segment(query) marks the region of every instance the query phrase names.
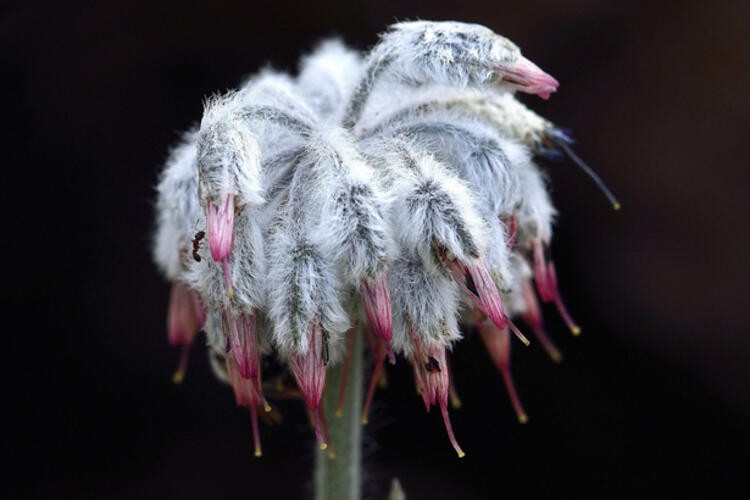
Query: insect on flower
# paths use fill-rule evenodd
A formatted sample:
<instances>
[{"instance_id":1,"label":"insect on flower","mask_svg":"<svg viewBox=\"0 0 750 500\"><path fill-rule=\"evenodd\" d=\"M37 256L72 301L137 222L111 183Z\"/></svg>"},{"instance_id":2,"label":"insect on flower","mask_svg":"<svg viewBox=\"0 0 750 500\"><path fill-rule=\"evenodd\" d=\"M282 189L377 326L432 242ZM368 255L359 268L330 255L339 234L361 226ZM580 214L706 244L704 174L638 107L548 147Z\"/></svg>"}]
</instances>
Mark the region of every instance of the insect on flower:
<instances>
[{"instance_id":1,"label":"insect on flower","mask_svg":"<svg viewBox=\"0 0 750 500\"><path fill-rule=\"evenodd\" d=\"M192 257L196 262L200 262L201 258L198 252L200 245L201 241L205 236L205 231L198 231L195 235L194 239L192 241Z\"/></svg>"},{"instance_id":2,"label":"insect on flower","mask_svg":"<svg viewBox=\"0 0 750 500\"><path fill-rule=\"evenodd\" d=\"M549 98L559 83L524 56L511 41L478 24L421 21L393 24L365 56L332 39L304 58L297 77L265 70L234 91L206 99L202 121L173 151L159 181L154 257L173 287L167 322L170 342L185 346L175 379L183 380L189 347L200 328L207 332L212 364L219 376L233 386L238 405L250 408L256 455L261 454L257 409L269 410L261 374L261 357L273 353L290 368L312 417L321 449L327 446L326 416L321 403L328 368L352 357L351 339L355 325L367 325L376 364L362 419L367 422L367 413L386 358L402 357L412 364L415 380L426 408L438 405L451 443L459 456L464 455L452 431L447 401L457 401L448 356L452 346L462 338L460 323L474 323L504 380L520 422L527 420L510 375L510 333L529 344L511 319L520 316L552 358L559 362L561 355L545 332L532 281L542 302L553 302L574 334L580 331L563 304L550 251L554 211L537 158L564 152L602 186L600 179L571 151L569 136L516 100L515 91ZM604 189L616 209L620 204Z\"/></svg>"}]
</instances>

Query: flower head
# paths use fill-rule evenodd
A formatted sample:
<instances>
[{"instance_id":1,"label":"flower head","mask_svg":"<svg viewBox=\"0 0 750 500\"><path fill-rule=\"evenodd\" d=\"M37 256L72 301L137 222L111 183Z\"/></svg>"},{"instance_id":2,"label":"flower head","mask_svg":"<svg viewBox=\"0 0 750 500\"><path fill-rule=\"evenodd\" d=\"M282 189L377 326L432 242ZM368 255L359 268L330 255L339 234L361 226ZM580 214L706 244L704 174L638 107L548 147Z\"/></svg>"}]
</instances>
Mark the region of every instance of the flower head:
<instances>
[{"instance_id":1,"label":"flower head","mask_svg":"<svg viewBox=\"0 0 750 500\"><path fill-rule=\"evenodd\" d=\"M481 25L421 21L394 24L366 56L335 42L326 42L304 59L299 78L267 71L250 79L239 91L208 99L199 129L188 134L169 159L159 184L158 217L154 256L173 286L168 317L168 335L172 344L190 345L201 327L208 335L213 367L233 388L238 405L250 408L256 456L261 454L257 411L270 409L263 394L261 359L272 352L288 367L313 418L318 442L324 449L329 441L322 399L328 366L351 361L353 331L363 324L368 328L375 367L368 391L364 422L387 357L401 356L412 364L415 380L426 409L438 406L450 441L459 457L464 455L453 431L447 407L453 391L448 353L463 336L460 322L474 324L505 383L520 422L527 421L510 374L511 333L529 344L511 319L520 316L555 360L561 356L543 329L542 314L531 284L532 276L541 302L553 302L575 335L579 330L563 305L550 252L554 211L541 170L532 160L534 155L557 149L569 152L567 135L514 99L515 90L548 98L559 83L520 53L518 46ZM338 392L343 398L346 375Z\"/></svg>"}]
</instances>

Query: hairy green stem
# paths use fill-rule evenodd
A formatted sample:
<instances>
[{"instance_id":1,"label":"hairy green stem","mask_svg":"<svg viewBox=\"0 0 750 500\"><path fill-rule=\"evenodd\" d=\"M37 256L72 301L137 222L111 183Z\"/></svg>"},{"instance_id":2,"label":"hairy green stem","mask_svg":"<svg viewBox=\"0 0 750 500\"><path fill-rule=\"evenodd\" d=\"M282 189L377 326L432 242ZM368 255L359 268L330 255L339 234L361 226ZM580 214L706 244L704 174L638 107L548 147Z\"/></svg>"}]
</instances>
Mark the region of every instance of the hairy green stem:
<instances>
[{"instance_id":1,"label":"hairy green stem","mask_svg":"<svg viewBox=\"0 0 750 500\"><path fill-rule=\"evenodd\" d=\"M332 447L335 454L333 458L325 451L318 450L316 443L315 500L357 500L361 498L362 466L361 446L362 442L363 364L363 328L357 327L350 334L354 336L348 373L348 380L340 418L336 413L340 383L343 375L344 363L327 368L326 381L326 391L323 398L323 402L328 421Z\"/></svg>"}]
</instances>

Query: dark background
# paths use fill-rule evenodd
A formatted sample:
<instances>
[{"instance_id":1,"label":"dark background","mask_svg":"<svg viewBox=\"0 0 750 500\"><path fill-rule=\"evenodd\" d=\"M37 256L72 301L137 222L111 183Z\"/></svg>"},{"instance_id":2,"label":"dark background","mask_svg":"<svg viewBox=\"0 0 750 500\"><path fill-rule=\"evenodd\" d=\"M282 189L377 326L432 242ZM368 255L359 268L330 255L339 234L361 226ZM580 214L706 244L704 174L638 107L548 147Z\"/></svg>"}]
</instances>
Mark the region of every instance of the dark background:
<instances>
[{"instance_id":1,"label":"dark background","mask_svg":"<svg viewBox=\"0 0 750 500\"><path fill-rule=\"evenodd\" d=\"M280 404L286 420L277 427L263 427L264 459L252 458L249 418L234 405L230 390L214 380L198 348L183 386L170 384L177 353L167 347L164 325L169 289L150 260L155 179L169 147L201 114L203 96L233 87L267 62L293 72L298 57L326 35L337 34L362 50L375 42L377 33L397 18L452 19L482 23L514 40L529 58L560 80L562 86L549 102L524 97L534 109L576 133L578 152L599 170L623 202L623 211L614 213L590 182L567 162L548 163L560 216L553 248L563 293L585 333L573 339L551 310L546 322L567 357L561 367L550 363L538 346L523 350L514 343L514 374L531 421L525 426L517 425L500 380L474 335L458 345L453 362L464 409L453 413L454 427L468 457L456 460L436 414L424 415L404 362L390 370L391 388L379 394L366 445L367 498L383 498L390 478L399 476L410 498L650 498L747 497L750 343L747 315L749 175L746 150L749 110L750 7L746 1L628 2L567 1L483 2L277 2L109 2L23 3L6 5L0 24L5 231L4 360L5 471L3 485L19 497L189 498L309 498L313 442L299 404Z\"/></svg>"}]
</instances>

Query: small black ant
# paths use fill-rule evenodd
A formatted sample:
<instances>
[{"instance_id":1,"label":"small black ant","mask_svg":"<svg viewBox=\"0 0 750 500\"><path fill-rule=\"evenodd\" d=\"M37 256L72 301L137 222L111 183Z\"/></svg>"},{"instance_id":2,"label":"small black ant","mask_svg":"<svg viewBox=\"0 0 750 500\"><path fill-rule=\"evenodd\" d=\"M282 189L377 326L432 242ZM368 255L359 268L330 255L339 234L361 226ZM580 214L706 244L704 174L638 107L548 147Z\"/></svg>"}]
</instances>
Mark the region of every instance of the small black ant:
<instances>
[{"instance_id":1,"label":"small black ant","mask_svg":"<svg viewBox=\"0 0 750 500\"><path fill-rule=\"evenodd\" d=\"M192 240L192 244L193 248L192 255L196 262L200 262L201 258L198 252L200 245L201 240L205 237L205 231L198 231L195 235L194 239Z\"/></svg>"}]
</instances>

